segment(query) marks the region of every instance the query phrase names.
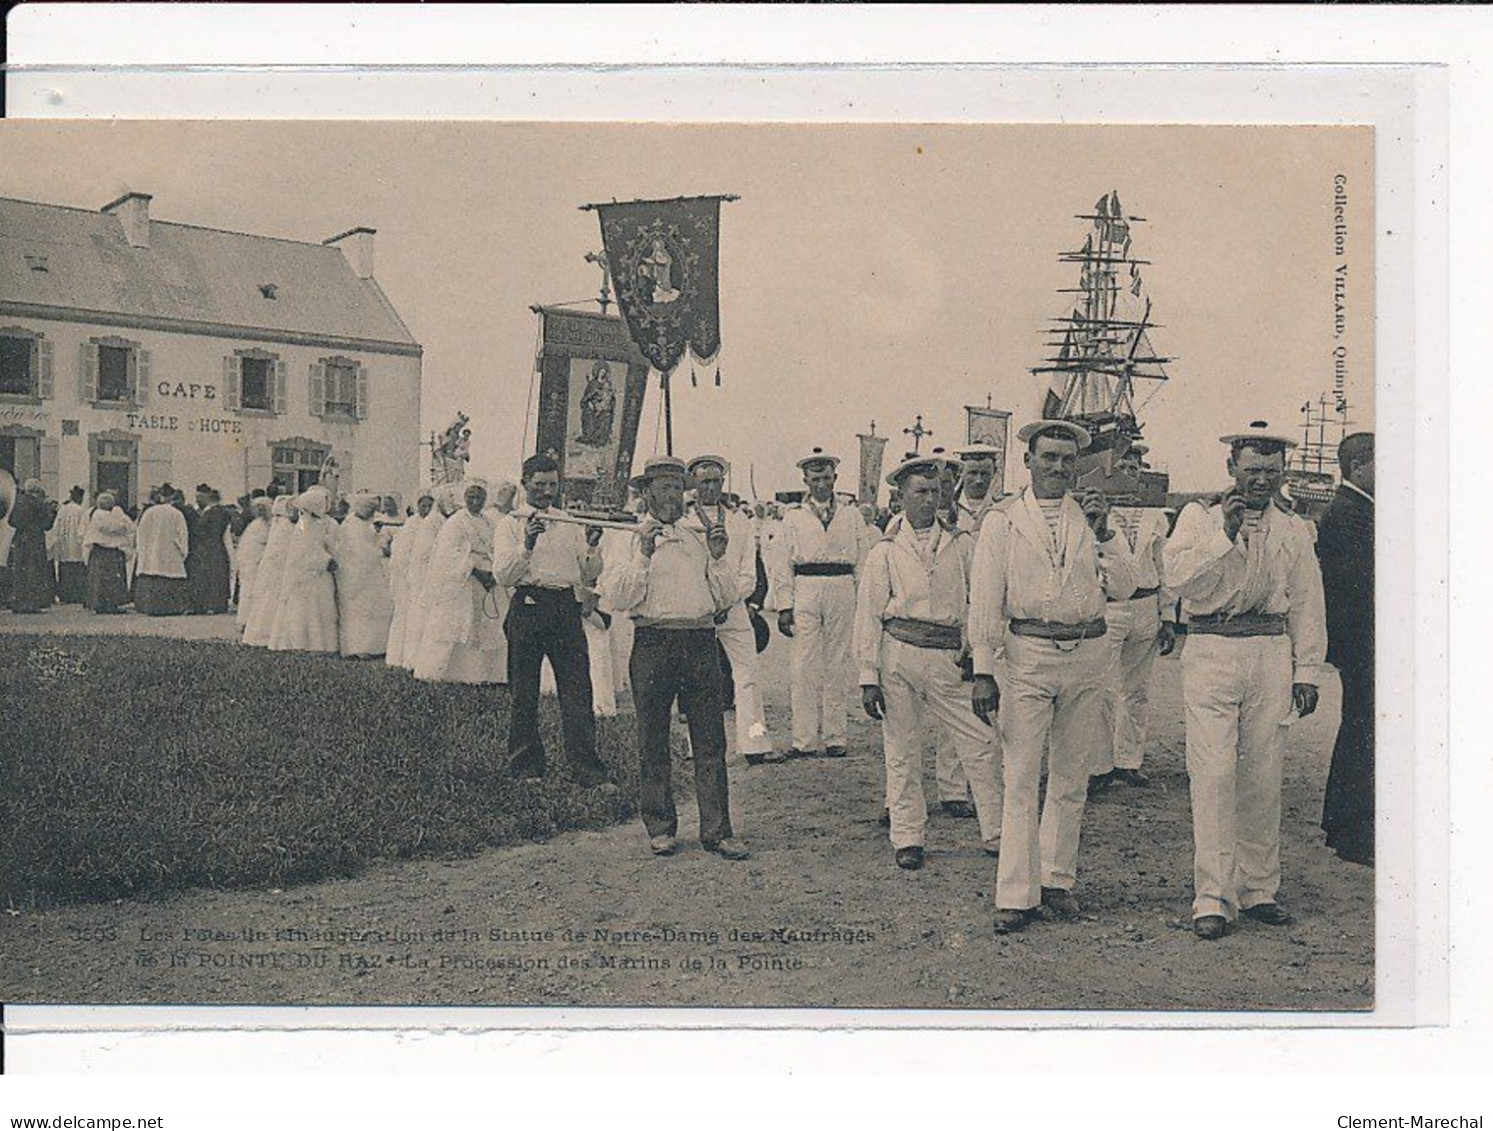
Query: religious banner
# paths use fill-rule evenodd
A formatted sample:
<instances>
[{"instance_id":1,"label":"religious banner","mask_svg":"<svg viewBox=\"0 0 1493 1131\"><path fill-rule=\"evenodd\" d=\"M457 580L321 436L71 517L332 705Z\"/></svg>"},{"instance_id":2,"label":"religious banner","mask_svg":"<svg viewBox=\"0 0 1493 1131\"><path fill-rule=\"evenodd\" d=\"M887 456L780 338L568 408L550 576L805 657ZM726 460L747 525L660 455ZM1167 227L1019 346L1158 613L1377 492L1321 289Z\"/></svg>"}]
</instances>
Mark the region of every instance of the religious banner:
<instances>
[{"instance_id":1,"label":"religious banner","mask_svg":"<svg viewBox=\"0 0 1493 1131\"><path fill-rule=\"evenodd\" d=\"M620 318L588 311L536 306L541 321L540 394L535 453L550 453L561 465L563 495L567 503L618 508L625 503L650 363L636 350Z\"/></svg>"},{"instance_id":2,"label":"religious banner","mask_svg":"<svg viewBox=\"0 0 1493 1131\"><path fill-rule=\"evenodd\" d=\"M718 279L720 202L734 197L709 196L588 206L598 210L607 259L620 312L633 341L655 369L665 373L672 371L688 348L702 364L714 358L720 347Z\"/></svg>"},{"instance_id":3,"label":"religious banner","mask_svg":"<svg viewBox=\"0 0 1493 1131\"><path fill-rule=\"evenodd\" d=\"M967 444L987 444L997 449L999 454L995 458L996 467L992 488L999 493L1005 493L1005 477L1007 459L1010 412L982 406L965 406L967 417Z\"/></svg>"},{"instance_id":4,"label":"religious banner","mask_svg":"<svg viewBox=\"0 0 1493 1131\"><path fill-rule=\"evenodd\" d=\"M857 434L860 445L860 464L859 487L857 501L863 504L877 505L882 473L884 452L888 437L875 435L874 428L870 434Z\"/></svg>"}]
</instances>

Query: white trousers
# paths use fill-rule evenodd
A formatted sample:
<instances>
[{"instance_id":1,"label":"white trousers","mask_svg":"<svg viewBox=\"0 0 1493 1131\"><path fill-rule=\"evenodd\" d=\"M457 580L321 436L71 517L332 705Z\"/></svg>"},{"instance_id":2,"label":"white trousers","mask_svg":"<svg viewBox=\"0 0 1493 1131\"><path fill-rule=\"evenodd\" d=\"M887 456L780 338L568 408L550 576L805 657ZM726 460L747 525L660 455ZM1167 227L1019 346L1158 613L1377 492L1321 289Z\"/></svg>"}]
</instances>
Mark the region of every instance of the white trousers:
<instances>
[{"instance_id":1,"label":"white trousers","mask_svg":"<svg viewBox=\"0 0 1493 1131\"><path fill-rule=\"evenodd\" d=\"M1287 726L1282 725L1292 710L1292 661L1290 640L1286 635L1236 638L1197 633L1189 637L1182 659L1186 730L1186 762L1190 781L1195 849L1193 918L1218 914L1232 921L1241 909L1275 901L1279 887L1282 768Z\"/></svg>"},{"instance_id":2,"label":"white trousers","mask_svg":"<svg viewBox=\"0 0 1493 1131\"><path fill-rule=\"evenodd\" d=\"M1104 698L1103 731L1111 740L1096 747L1098 759L1090 773L1103 774L1115 768L1138 770L1142 767L1148 719L1148 687L1158 648L1157 641L1160 619L1155 596L1107 604L1105 615L1109 630L1104 640L1110 645L1109 689Z\"/></svg>"},{"instance_id":3,"label":"white trousers","mask_svg":"<svg viewBox=\"0 0 1493 1131\"><path fill-rule=\"evenodd\" d=\"M1000 687L999 718L1003 744L1004 799L1001 850L997 874L996 907L1005 910L1030 910L1040 905L1042 886L1071 890L1075 883L1081 827L1094 744L1106 741L1100 732L1109 653L1105 637L1064 643L1013 634L1007 636L1005 681ZM1044 752L1048 757L1048 781L1038 821L1041 768Z\"/></svg>"},{"instance_id":4,"label":"white trousers","mask_svg":"<svg viewBox=\"0 0 1493 1131\"><path fill-rule=\"evenodd\" d=\"M792 745L800 751L815 752L826 746L846 746L848 718L852 635L856 598L854 577L848 575L824 577L799 576L796 580L794 608L794 632L791 668Z\"/></svg>"},{"instance_id":5,"label":"white trousers","mask_svg":"<svg viewBox=\"0 0 1493 1131\"><path fill-rule=\"evenodd\" d=\"M630 689L630 659L633 648L635 629L635 623L629 615L621 613L613 613L611 627L608 633L612 658L613 683L616 694Z\"/></svg>"},{"instance_id":6,"label":"white trousers","mask_svg":"<svg viewBox=\"0 0 1493 1131\"><path fill-rule=\"evenodd\" d=\"M593 713L599 717L611 717L617 715L616 686L614 676L614 659L609 629L604 628L592 617L585 617L581 622L587 645L592 691ZM541 693L545 695L557 695L556 678L549 661L545 659L541 666ZM614 616L613 625L620 619Z\"/></svg>"},{"instance_id":7,"label":"white trousers","mask_svg":"<svg viewBox=\"0 0 1493 1131\"><path fill-rule=\"evenodd\" d=\"M998 746L993 728L979 721L971 707L970 685L962 681L952 651L921 648L884 636L881 654L881 685L885 702L882 730L886 771L886 794L891 820L890 838L895 848L924 845L927 809L923 783L923 754L926 723L935 724L939 731L938 753L948 749L952 760L962 767L973 790L983 840L994 840L1001 835L1002 803L1001 775L996 753Z\"/></svg>"},{"instance_id":8,"label":"white trousers","mask_svg":"<svg viewBox=\"0 0 1493 1131\"><path fill-rule=\"evenodd\" d=\"M729 611L726 621L716 627L717 636L731 666L734 689L736 740L737 751L742 754L763 754L771 751L772 746L766 723L758 676L755 636L747 609L743 603L738 602Z\"/></svg>"}]
</instances>

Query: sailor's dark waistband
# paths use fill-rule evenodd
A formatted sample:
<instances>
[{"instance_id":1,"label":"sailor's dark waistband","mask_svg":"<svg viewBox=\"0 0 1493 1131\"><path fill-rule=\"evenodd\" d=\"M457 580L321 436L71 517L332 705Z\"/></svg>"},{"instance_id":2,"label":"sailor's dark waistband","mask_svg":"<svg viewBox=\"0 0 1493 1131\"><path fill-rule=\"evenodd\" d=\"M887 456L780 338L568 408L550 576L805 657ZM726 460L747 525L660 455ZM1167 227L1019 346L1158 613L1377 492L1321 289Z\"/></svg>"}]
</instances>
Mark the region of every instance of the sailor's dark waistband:
<instances>
[{"instance_id":1,"label":"sailor's dark waistband","mask_svg":"<svg viewBox=\"0 0 1493 1131\"><path fill-rule=\"evenodd\" d=\"M684 639L696 634L713 646L715 639L715 625L711 622L702 623L693 621L657 621L649 623L635 623L634 641L653 639L664 640L673 640Z\"/></svg>"},{"instance_id":2,"label":"sailor's dark waistband","mask_svg":"<svg viewBox=\"0 0 1493 1131\"><path fill-rule=\"evenodd\" d=\"M1034 619L1014 618L1009 622L1010 631L1015 635L1034 637L1058 641L1078 641L1103 637L1107 632L1107 625L1103 617L1082 623L1074 624Z\"/></svg>"},{"instance_id":3,"label":"sailor's dark waistband","mask_svg":"<svg viewBox=\"0 0 1493 1131\"><path fill-rule=\"evenodd\" d=\"M854 572L854 567L852 563L832 562L808 562L804 563L795 563L791 569L795 576L827 577L834 576L851 576Z\"/></svg>"},{"instance_id":4,"label":"sailor's dark waistband","mask_svg":"<svg viewBox=\"0 0 1493 1131\"><path fill-rule=\"evenodd\" d=\"M1136 589L1130 597L1119 599L1111 598L1107 598L1107 602L1113 604L1123 603L1126 601L1136 600L1158 596L1160 592L1159 587L1148 587Z\"/></svg>"},{"instance_id":5,"label":"sailor's dark waistband","mask_svg":"<svg viewBox=\"0 0 1493 1131\"><path fill-rule=\"evenodd\" d=\"M525 598L530 599L534 602L563 603L567 600L578 605L574 589L568 586L564 587L555 587L531 585L520 585L514 588L514 598L519 601Z\"/></svg>"},{"instance_id":6,"label":"sailor's dark waistband","mask_svg":"<svg viewBox=\"0 0 1493 1131\"><path fill-rule=\"evenodd\" d=\"M958 651L964 642L960 625L948 625L914 618L888 617L883 622L883 626L888 635L899 642L921 648L950 651Z\"/></svg>"},{"instance_id":7,"label":"sailor's dark waistband","mask_svg":"<svg viewBox=\"0 0 1493 1131\"><path fill-rule=\"evenodd\" d=\"M1286 634L1286 614L1245 613L1236 615L1212 614L1189 617L1187 624L1188 633L1234 637L1278 636Z\"/></svg>"}]
</instances>

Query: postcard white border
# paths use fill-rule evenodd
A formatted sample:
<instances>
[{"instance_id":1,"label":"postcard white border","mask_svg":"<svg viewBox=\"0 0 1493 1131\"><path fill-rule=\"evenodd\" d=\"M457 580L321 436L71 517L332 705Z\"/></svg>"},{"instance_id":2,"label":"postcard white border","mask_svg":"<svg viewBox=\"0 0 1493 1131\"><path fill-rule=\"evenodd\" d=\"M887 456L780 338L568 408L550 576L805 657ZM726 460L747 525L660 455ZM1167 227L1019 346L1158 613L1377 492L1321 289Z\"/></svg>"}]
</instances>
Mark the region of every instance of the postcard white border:
<instances>
[{"instance_id":1,"label":"postcard white border","mask_svg":"<svg viewBox=\"0 0 1493 1131\"><path fill-rule=\"evenodd\" d=\"M1286 60L1450 59L1473 49L1445 20L1379 10L1356 12L1352 28L1328 10L1272 9L1268 34L1240 8L1210 19L1166 9L1019 10L1003 13L898 13L871 21L881 33L828 40L844 55L881 64L897 58L1040 59L1139 61L1164 53L1176 61L1258 58L1277 64L1263 68L1093 68L986 66L936 72L903 66L856 70L834 65L795 72L688 67L659 71L497 69L482 71L154 71L128 68L161 57L160 23L142 18L135 26L154 28L148 42L91 7L86 22L68 5L16 9L10 21L19 60L105 60L124 69L12 71L7 77L8 111L15 116L205 117L215 113L269 117L441 117L696 120L904 120L1371 122L1379 128L1376 204L1381 235L1377 271L1379 419L1415 420L1415 437L1380 436L1390 472L1415 495L1397 515L1417 536L1386 545L1380 575L1415 578L1418 665L1410 674L1408 654L1391 659L1416 681L1414 733L1400 732L1421 751L1445 750L1446 738L1447 356L1446 144L1448 71L1401 68L1387 97L1355 69L1287 69ZM1418 840L1413 910L1403 889L1387 891L1381 868L1378 959L1380 1002L1404 1005L1399 993L1413 988L1414 1009L1395 1023L1444 1024L1448 981L1447 778L1444 758L1428 756L1408 783ZM613 52L609 61L717 58L724 43L759 59L784 59L783 42L805 43L801 13L730 13L704 8L643 37L624 15L605 16L603 30L575 9L546 20L502 12L504 38L489 37L485 48L520 63L566 56L580 44ZM308 62L409 59L410 33L386 28L378 51L346 30L287 41L271 17L231 40L238 53L260 36L258 51ZM208 60L229 42L214 25L228 7L191 13L198 33L169 37L177 57ZM1238 1015L1079 1015L1078 1024L1138 1026L1142 1016L1170 1029L1196 1021L1238 1025ZM90 1023L141 1031L185 1021L182 1011L98 1011ZM1408 984L1386 984L1397 945L1414 947ZM814 1012L815 1026L884 1025L881 1013L857 1018ZM367 1025L370 1011L313 1011L336 1025ZM994 1023L1004 1028L1053 1022L1049 1015L1000 1014ZM911 1024L968 1024L969 1015L913 1015ZM26 1069L25 1039L15 1035L6 1044L12 1067ZM11 1006L9 1030L50 1028ZM418 45L429 60L454 41L440 34ZM756 21L789 26L785 37L761 40ZM668 1024L651 1013L617 1020L623 1026ZM1382 237L1385 230L1414 234L1414 247ZM1257 1027L1291 1015L1251 1015L1243 1023ZM402 1030L405 1010L375 1011ZM463 1030L486 1027L471 1011L462 1010ZM566 1023L565 1011L544 1015L546 1027ZM726 1026L753 1022L726 1010Z\"/></svg>"}]
</instances>

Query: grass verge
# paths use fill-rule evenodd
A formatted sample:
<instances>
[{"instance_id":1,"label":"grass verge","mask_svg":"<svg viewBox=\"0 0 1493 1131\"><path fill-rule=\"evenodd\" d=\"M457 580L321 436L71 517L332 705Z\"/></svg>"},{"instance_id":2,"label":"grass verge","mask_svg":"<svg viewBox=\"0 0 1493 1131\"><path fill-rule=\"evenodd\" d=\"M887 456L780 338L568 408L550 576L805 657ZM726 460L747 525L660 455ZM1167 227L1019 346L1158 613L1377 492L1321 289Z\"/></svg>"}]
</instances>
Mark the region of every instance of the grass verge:
<instances>
[{"instance_id":1,"label":"grass verge","mask_svg":"<svg viewBox=\"0 0 1493 1131\"><path fill-rule=\"evenodd\" d=\"M618 823L636 814L637 765L632 717L598 720L598 749L622 788L613 795L581 790L565 776L557 704L547 697L541 704L541 729L550 757L550 775L539 784L514 783L503 776L510 703L506 689L423 683L384 664L203 643L142 638L3 636L0 643L0 901L10 907L152 895L188 886L278 885L349 875L377 858L471 854L488 847Z\"/></svg>"}]
</instances>

